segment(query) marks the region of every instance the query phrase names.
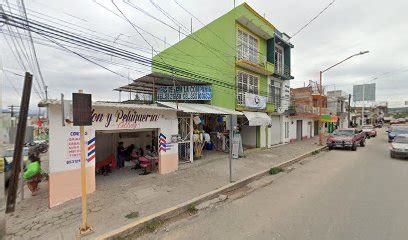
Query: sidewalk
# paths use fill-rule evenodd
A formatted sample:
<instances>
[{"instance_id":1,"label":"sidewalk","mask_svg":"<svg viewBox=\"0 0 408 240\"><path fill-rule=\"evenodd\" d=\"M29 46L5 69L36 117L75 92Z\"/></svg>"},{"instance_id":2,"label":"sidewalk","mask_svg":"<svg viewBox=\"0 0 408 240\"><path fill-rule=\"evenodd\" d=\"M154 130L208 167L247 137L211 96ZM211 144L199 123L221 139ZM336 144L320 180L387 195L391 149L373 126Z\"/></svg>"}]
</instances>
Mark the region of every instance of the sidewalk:
<instances>
[{"instance_id":1,"label":"sidewalk","mask_svg":"<svg viewBox=\"0 0 408 240\"><path fill-rule=\"evenodd\" d=\"M89 213L89 222L96 232L88 237L92 238L136 220L124 217L133 212L138 212L140 217L146 216L175 205L225 185L229 183L228 155L221 155L221 157L195 161L194 163L181 165L179 171L165 175L152 174L141 176L130 170L115 171L108 176L97 176L97 189L95 193L89 195L88 199ZM43 186L39 195L25 200L18 205L14 214L8 216L7 227L8 239L74 239L81 221L81 202L80 198L68 202L52 209L47 208L47 190ZM271 149L247 152L247 157L233 161L233 172L234 180L240 179L307 152L318 148L318 139L314 138L291 144L278 146Z\"/></svg>"}]
</instances>

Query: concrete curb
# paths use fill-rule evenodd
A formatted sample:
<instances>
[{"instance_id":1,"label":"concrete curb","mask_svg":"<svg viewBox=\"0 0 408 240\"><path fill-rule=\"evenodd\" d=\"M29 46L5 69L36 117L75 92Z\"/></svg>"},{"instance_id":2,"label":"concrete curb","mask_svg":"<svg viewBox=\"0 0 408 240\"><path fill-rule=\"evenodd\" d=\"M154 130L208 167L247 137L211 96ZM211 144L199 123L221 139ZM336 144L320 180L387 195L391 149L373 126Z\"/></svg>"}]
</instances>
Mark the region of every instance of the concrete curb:
<instances>
[{"instance_id":1,"label":"concrete curb","mask_svg":"<svg viewBox=\"0 0 408 240\"><path fill-rule=\"evenodd\" d=\"M201 195L169 208L163 210L135 221L124 226L99 236L95 239L101 240L102 239L115 239L120 237L124 237L141 230L147 226L150 223L158 221L164 221L179 215L184 212L187 211L189 206L198 204L216 197L221 194L224 194L231 191L246 185L251 182L259 179L269 174L270 168L268 168L232 183L223 186L219 188ZM319 147L314 150L298 156L287 161L270 167L281 167L284 168L294 164L307 157L312 156L314 152L323 150L327 147L325 146Z\"/></svg>"}]
</instances>

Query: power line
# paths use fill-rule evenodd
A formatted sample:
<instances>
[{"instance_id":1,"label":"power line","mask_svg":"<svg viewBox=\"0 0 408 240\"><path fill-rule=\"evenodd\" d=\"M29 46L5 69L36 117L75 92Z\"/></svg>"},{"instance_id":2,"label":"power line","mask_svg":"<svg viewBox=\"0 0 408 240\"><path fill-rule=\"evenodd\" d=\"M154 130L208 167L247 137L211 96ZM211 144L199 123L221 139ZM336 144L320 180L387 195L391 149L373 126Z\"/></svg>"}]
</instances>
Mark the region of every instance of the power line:
<instances>
[{"instance_id":1,"label":"power line","mask_svg":"<svg viewBox=\"0 0 408 240\"><path fill-rule=\"evenodd\" d=\"M291 36L288 38L290 39L294 37L298 34L304 29L307 27L314 21L330 7L336 0L332 0L332 2L331 2L322 10L315 16L311 19L303 26L298 30Z\"/></svg>"},{"instance_id":2,"label":"power line","mask_svg":"<svg viewBox=\"0 0 408 240\"><path fill-rule=\"evenodd\" d=\"M113 47L105 43L79 36L63 30L35 21L29 20L33 32L41 35L45 35L56 40L60 40L72 44L82 46L103 52L110 55L139 63L139 64L147 66L153 66L166 72L173 74L176 73L180 76L189 78L201 82L209 83L221 86L225 88L236 89L236 85L228 82L211 77L201 75L193 71L191 71L181 68L157 62L137 54L115 47ZM7 24L9 24L17 27L21 27L22 21L19 17L7 14L2 19L8 18Z\"/></svg>"},{"instance_id":3,"label":"power line","mask_svg":"<svg viewBox=\"0 0 408 240\"><path fill-rule=\"evenodd\" d=\"M44 88L45 94L47 98L47 89L42 73L38 59L35 47L33 42L32 35L30 29L30 27L28 21L27 14L24 2L24 0L21 0L22 10L23 8L25 18L27 23L27 29L31 45L32 50L34 55L34 59L37 67L37 71L40 77L40 79Z\"/></svg>"}]
</instances>

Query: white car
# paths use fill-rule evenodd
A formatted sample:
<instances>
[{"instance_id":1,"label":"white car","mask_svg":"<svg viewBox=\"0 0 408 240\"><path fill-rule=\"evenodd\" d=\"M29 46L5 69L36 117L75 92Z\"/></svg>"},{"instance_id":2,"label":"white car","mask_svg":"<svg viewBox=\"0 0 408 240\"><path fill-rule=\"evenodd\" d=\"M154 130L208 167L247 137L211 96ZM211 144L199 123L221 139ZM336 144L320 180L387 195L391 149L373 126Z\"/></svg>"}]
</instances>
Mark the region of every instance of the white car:
<instances>
[{"instance_id":1,"label":"white car","mask_svg":"<svg viewBox=\"0 0 408 240\"><path fill-rule=\"evenodd\" d=\"M407 158L408 156L408 134L401 134L396 136L391 144L390 154L391 158Z\"/></svg>"}]
</instances>

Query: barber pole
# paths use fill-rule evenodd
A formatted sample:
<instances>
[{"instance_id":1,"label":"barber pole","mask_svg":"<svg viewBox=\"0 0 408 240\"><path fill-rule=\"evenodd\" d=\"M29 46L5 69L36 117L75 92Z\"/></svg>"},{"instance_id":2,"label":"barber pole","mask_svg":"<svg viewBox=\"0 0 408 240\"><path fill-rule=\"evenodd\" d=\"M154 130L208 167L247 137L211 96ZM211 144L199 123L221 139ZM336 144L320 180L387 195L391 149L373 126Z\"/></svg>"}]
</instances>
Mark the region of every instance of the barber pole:
<instances>
[{"instance_id":1,"label":"barber pole","mask_svg":"<svg viewBox=\"0 0 408 240\"><path fill-rule=\"evenodd\" d=\"M95 159L96 152L95 145L95 137L90 140L89 140L87 144L88 148L87 157L87 162L89 162Z\"/></svg>"}]
</instances>

